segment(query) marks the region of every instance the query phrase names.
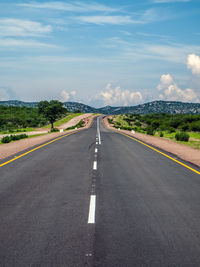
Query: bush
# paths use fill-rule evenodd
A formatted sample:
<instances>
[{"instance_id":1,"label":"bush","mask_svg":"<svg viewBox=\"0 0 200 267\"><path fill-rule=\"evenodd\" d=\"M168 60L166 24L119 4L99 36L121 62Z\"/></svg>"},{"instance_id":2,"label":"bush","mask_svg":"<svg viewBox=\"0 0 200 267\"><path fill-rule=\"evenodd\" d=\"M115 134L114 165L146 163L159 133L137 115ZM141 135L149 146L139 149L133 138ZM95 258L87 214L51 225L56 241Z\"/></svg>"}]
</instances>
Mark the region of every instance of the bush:
<instances>
[{"instance_id":1,"label":"bush","mask_svg":"<svg viewBox=\"0 0 200 267\"><path fill-rule=\"evenodd\" d=\"M84 126L84 121L82 120L74 126L69 127L64 130L72 130L76 128L80 128Z\"/></svg>"},{"instance_id":2,"label":"bush","mask_svg":"<svg viewBox=\"0 0 200 267\"><path fill-rule=\"evenodd\" d=\"M77 123L75 127L80 128L84 126L84 121L82 120L78 123Z\"/></svg>"},{"instance_id":3,"label":"bush","mask_svg":"<svg viewBox=\"0 0 200 267\"><path fill-rule=\"evenodd\" d=\"M147 127L146 129L146 133L149 135L154 135L154 129L151 127Z\"/></svg>"},{"instance_id":4,"label":"bush","mask_svg":"<svg viewBox=\"0 0 200 267\"><path fill-rule=\"evenodd\" d=\"M8 143L12 141L16 141L21 139L28 138L28 135L24 134L19 134L21 135L12 135L3 137L1 140L2 143Z\"/></svg>"},{"instance_id":5,"label":"bush","mask_svg":"<svg viewBox=\"0 0 200 267\"><path fill-rule=\"evenodd\" d=\"M59 129L57 128L53 128L52 130L51 128L51 132L59 132Z\"/></svg>"},{"instance_id":6,"label":"bush","mask_svg":"<svg viewBox=\"0 0 200 267\"><path fill-rule=\"evenodd\" d=\"M168 130L169 133L172 133L176 131L175 128L171 127L169 127Z\"/></svg>"},{"instance_id":7,"label":"bush","mask_svg":"<svg viewBox=\"0 0 200 267\"><path fill-rule=\"evenodd\" d=\"M6 136L2 138L1 141L3 143L7 143L11 142L11 140L9 136Z\"/></svg>"},{"instance_id":8,"label":"bush","mask_svg":"<svg viewBox=\"0 0 200 267\"><path fill-rule=\"evenodd\" d=\"M181 133L176 133L175 137L177 141L183 141L188 142L189 138L190 137L188 133L184 132L179 132Z\"/></svg>"},{"instance_id":9,"label":"bush","mask_svg":"<svg viewBox=\"0 0 200 267\"><path fill-rule=\"evenodd\" d=\"M142 125L140 122L135 122L135 124L138 128L139 127Z\"/></svg>"},{"instance_id":10,"label":"bush","mask_svg":"<svg viewBox=\"0 0 200 267\"><path fill-rule=\"evenodd\" d=\"M109 118L108 119L109 124L113 124L113 119Z\"/></svg>"},{"instance_id":11,"label":"bush","mask_svg":"<svg viewBox=\"0 0 200 267\"><path fill-rule=\"evenodd\" d=\"M164 136L163 132L160 132L160 137L163 137Z\"/></svg>"}]
</instances>

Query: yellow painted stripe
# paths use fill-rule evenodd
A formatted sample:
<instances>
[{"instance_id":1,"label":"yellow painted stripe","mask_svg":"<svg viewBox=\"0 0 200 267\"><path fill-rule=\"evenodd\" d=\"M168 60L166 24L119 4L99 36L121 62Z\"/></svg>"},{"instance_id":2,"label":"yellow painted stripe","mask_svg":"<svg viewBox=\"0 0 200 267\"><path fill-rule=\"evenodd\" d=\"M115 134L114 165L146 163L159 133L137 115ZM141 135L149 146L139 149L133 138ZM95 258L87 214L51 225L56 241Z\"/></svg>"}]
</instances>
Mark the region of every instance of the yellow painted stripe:
<instances>
[{"instance_id":1,"label":"yellow painted stripe","mask_svg":"<svg viewBox=\"0 0 200 267\"><path fill-rule=\"evenodd\" d=\"M37 147L26 152L14 158L12 158L12 159L1 164L0 163L0 167L1 167L10 163L11 162L12 162L30 153L41 148L50 144L58 140L70 135L76 133L74 132L72 133L70 133L57 138L50 141Z\"/></svg>"},{"instance_id":2,"label":"yellow painted stripe","mask_svg":"<svg viewBox=\"0 0 200 267\"><path fill-rule=\"evenodd\" d=\"M123 133L120 133L120 134L125 136L131 139L132 139L137 142L142 144L147 147L157 152L158 153L159 153L168 158L185 167L196 173L200 175L200 172L181 162L177 160L162 152L157 149L156 149L153 147L144 143L141 141L135 138Z\"/></svg>"}]
</instances>

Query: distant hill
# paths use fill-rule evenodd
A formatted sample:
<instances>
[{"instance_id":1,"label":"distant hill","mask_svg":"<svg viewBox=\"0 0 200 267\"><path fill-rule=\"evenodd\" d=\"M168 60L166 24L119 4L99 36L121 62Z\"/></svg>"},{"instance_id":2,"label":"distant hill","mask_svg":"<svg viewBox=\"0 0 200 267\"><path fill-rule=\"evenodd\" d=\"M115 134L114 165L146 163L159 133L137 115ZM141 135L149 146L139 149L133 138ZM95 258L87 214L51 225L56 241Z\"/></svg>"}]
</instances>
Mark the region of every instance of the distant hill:
<instances>
[{"instance_id":1,"label":"distant hill","mask_svg":"<svg viewBox=\"0 0 200 267\"><path fill-rule=\"evenodd\" d=\"M181 113L200 114L200 103L189 103L173 101L155 101L147 103L134 106L118 107L114 107L108 106L100 108L95 108L81 103L73 102L65 102L63 103L66 108L71 112L75 111L79 111L85 113L91 113L114 114L122 114L127 113L125 114L132 113L142 114L157 113L172 113L176 114ZM0 101L0 105L13 106L17 106L36 107L38 102L26 102L15 100L10 100L8 101Z\"/></svg>"}]
</instances>

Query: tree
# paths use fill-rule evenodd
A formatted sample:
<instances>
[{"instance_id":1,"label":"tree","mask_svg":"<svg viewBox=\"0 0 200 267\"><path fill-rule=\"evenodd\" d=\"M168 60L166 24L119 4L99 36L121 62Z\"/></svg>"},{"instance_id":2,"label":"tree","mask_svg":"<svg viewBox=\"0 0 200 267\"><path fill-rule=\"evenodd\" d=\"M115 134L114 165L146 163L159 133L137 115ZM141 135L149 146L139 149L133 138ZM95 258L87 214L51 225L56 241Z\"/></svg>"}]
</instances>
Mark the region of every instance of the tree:
<instances>
[{"instance_id":1,"label":"tree","mask_svg":"<svg viewBox=\"0 0 200 267\"><path fill-rule=\"evenodd\" d=\"M39 114L41 114L50 122L51 126L51 130L54 129L54 122L64 114L68 111L67 110L64 106L63 108L63 103L60 102L56 100L52 100L50 101L40 101L38 104L38 108Z\"/></svg>"}]
</instances>

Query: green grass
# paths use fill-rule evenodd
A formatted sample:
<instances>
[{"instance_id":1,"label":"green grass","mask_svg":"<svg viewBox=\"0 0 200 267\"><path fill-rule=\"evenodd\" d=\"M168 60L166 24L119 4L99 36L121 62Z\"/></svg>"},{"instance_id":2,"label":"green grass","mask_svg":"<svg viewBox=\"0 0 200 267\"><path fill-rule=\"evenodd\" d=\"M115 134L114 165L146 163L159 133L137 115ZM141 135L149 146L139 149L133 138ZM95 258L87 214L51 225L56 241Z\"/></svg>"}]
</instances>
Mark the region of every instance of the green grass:
<instances>
[{"instance_id":1,"label":"green grass","mask_svg":"<svg viewBox=\"0 0 200 267\"><path fill-rule=\"evenodd\" d=\"M124 115L119 115L117 116L116 117L116 122L120 124L119 128L121 126L125 126L125 127L129 126L128 122L124 120L123 121Z\"/></svg>"},{"instance_id":2,"label":"green grass","mask_svg":"<svg viewBox=\"0 0 200 267\"><path fill-rule=\"evenodd\" d=\"M200 149L200 132L189 132L187 133L191 136L190 137L189 141L187 142L180 141L176 141L175 136L178 131L179 133L178 129L177 132L174 132L170 133L167 131L163 131L161 132L165 135L161 138L164 138L172 140L174 142L182 144L198 149ZM115 117L115 121L119 123L119 128L124 126L128 126L128 123L124 120L123 119L127 116L123 115L118 115ZM160 136L161 131L156 131L154 136ZM137 131L139 132L143 132L145 134L147 133L144 131ZM192 138L196 139L198 140L190 140ZM138 129L140 128L139 126Z\"/></svg>"},{"instance_id":3,"label":"green grass","mask_svg":"<svg viewBox=\"0 0 200 267\"><path fill-rule=\"evenodd\" d=\"M28 127L26 128L13 129L11 132L9 130L1 131L0 130L0 134L13 134L23 132L30 132L36 130L33 128Z\"/></svg>"},{"instance_id":4,"label":"green grass","mask_svg":"<svg viewBox=\"0 0 200 267\"><path fill-rule=\"evenodd\" d=\"M73 118L84 114L85 113L75 113L71 114L59 120L54 123L54 127L57 127L63 124L68 122L69 121ZM49 124L44 127L42 128L51 128L51 124Z\"/></svg>"},{"instance_id":5,"label":"green grass","mask_svg":"<svg viewBox=\"0 0 200 267\"><path fill-rule=\"evenodd\" d=\"M50 132L46 133L40 134L37 134L28 136L28 138L31 138L44 135L50 134Z\"/></svg>"},{"instance_id":6,"label":"green grass","mask_svg":"<svg viewBox=\"0 0 200 267\"><path fill-rule=\"evenodd\" d=\"M200 133L196 132L186 132L190 135L190 139L191 138L194 138L198 140L192 140L188 139L190 140L187 142L180 141L176 141L175 137L176 133L177 132L169 133L166 131L162 131L164 135L162 138L167 138L177 143L183 144L197 149L200 149ZM155 134L155 136L159 136L161 131L157 131Z\"/></svg>"},{"instance_id":7,"label":"green grass","mask_svg":"<svg viewBox=\"0 0 200 267\"><path fill-rule=\"evenodd\" d=\"M28 136L28 138L31 138L44 135L50 134L50 132L46 133L40 134L37 134ZM0 139L0 145L3 144ZM12 141L9 143L13 142L17 142L15 141ZM21 138L21 140L22 140L22 139Z\"/></svg>"}]
</instances>

